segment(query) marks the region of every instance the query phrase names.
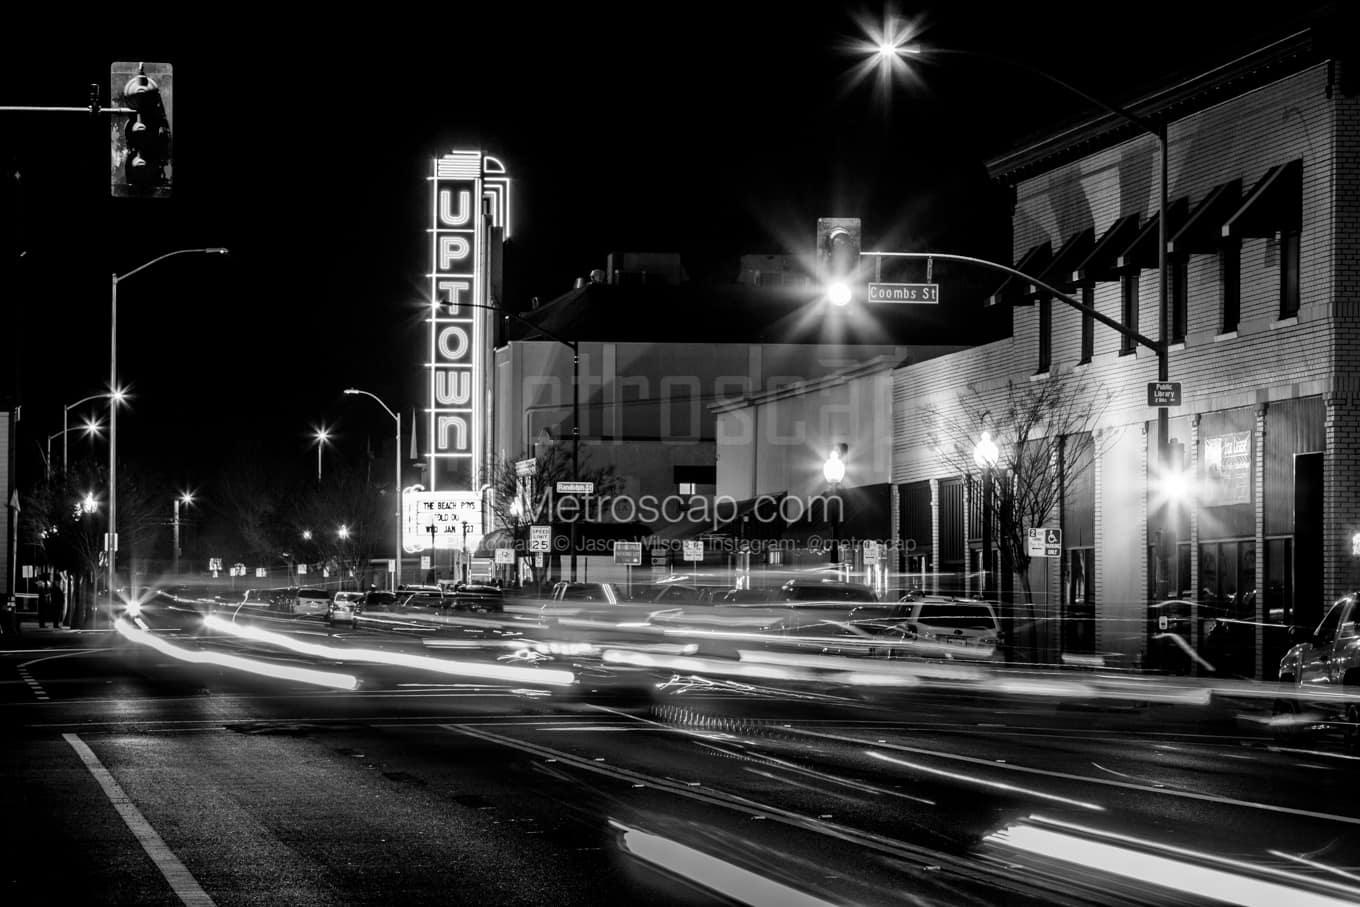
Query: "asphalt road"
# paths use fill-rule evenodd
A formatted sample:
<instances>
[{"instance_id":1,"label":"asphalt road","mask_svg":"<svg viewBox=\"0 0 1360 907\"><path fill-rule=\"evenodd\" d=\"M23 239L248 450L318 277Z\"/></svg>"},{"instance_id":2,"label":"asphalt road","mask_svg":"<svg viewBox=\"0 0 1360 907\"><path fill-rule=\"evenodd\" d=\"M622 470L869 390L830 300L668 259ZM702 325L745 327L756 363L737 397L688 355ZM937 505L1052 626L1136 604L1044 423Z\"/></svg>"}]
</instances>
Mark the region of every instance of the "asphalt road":
<instances>
[{"instance_id":1,"label":"asphalt road","mask_svg":"<svg viewBox=\"0 0 1360 907\"><path fill-rule=\"evenodd\" d=\"M156 638L187 650L259 659L277 668L318 670L357 677L357 690L332 689L216 665L190 664L113 631L28 633L0 652L1 808L6 821L1 900L7 904L835 903L892 904L1350 903L1360 900L1360 800L1353 794L1357 758L1330 734L1275 742L1250 707L1085 699L939 687L864 689L851 682L757 681L682 670L631 671L592 690L429 670L420 658L551 671L578 662L571 657L534 661L496 634L457 632L434 647L428 632L350 631L264 614L252 623L324 655L203 629L192 615L162 622ZM651 685L649 702L632 694Z\"/></svg>"}]
</instances>

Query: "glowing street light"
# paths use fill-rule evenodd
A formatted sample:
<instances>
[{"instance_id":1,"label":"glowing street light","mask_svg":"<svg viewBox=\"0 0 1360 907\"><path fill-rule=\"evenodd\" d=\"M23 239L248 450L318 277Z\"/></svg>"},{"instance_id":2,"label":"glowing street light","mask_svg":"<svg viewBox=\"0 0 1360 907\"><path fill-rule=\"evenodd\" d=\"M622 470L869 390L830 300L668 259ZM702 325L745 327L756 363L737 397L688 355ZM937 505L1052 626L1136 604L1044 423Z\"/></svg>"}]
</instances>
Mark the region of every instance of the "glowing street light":
<instances>
[{"instance_id":1,"label":"glowing street light","mask_svg":"<svg viewBox=\"0 0 1360 907\"><path fill-rule=\"evenodd\" d=\"M48 435L46 445L46 476L50 481L51 475L51 441L58 436L63 437L63 452L66 448L66 435L73 430L83 430L87 436L96 436L103 427L103 423L91 418L87 418L84 424L73 429L65 426L62 431ZM63 453L63 469L66 469L67 462Z\"/></svg>"},{"instance_id":2,"label":"glowing street light","mask_svg":"<svg viewBox=\"0 0 1360 907\"><path fill-rule=\"evenodd\" d=\"M74 408L91 401L99 399L106 399L111 395L108 393L101 393L88 396L71 404L65 406L63 414L63 446L62 450L63 462L63 469L67 468L69 463L68 452L68 447L65 434L68 430L69 412ZM50 452L49 454L49 464L50 462Z\"/></svg>"},{"instance_id":3,"label":"glowing street light","mask_svg":"<svg viewBox=\"0 0 1360 907\"><path fill-rule=\"evenodd\" d=\"M180 508L182 503L186 507L194 503L192 492L186 491L173 500L173 537L172 544L173 574L178 581L179 571L179 561L181 552L180 543Z\"/></svg>"},{"instance_id":4,"label":"glowing street light","mask_svg":"<svg viewBox=\"0 0 1360 907\"><path fill-rule=\"evenodd\" d=\"M322 479L322 453L324 445L327 444L332 436L329 430L326 426L322 425L314 431L313 438L315 439L317 448L317 480L319 485Z\"/></svg>"}]
</instances>

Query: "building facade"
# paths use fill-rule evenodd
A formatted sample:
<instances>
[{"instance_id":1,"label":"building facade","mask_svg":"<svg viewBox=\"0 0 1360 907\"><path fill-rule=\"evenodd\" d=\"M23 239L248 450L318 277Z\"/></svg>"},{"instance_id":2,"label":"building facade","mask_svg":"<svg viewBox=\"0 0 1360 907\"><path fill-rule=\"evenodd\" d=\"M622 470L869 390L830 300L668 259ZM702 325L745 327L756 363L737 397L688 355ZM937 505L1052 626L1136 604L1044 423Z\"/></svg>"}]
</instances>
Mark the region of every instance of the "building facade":
<instances>
[{"instance_id":1,"label":"building facade","mask_svg":"<svg viewBox=\"0 0 1360 907\"><path fill-rule=\"evenodd\" d=\"M1095 657L1123 666L1156 666L1162 625L1150 605L1169 598L1191 601L1190 644L1199 647L1210 616L1232 627L1232 643L1217 654L1219 671L1272 679L1290 624L1316 624L1325 604L1360 582L1350 539L1360 526L1360 472L1356 445L1360 414L1360 100L1344 89L1345 62L1329 57L1313 31L1304 31L1130 105L1132 112L1167 129L1169 210L1160 213L1159 142L1109 115L991 162L992 176L1012 187L1015 267L1146 336L1159 336L1158 217L1166 216L1171 280L1166 326L1170 378L1183 386L1182 404L1170 411L1171 473L1158 470L1156 410L1148 405L1147 384L1157 379L1157 357L1038 286L1010 279L993 299L1013 311L1013 331L1003 340L896 370L893 480L899 496L899 536L916 539L915 554L938 586L980 565L979 471L956 466L941 450L942 425L1007 428L1008 405L1046 387L1076 395L1084 419L1052 418L1055 427L1072 435L1053 447L1057 495L1040 528L1062 529L1060 556L1034 558L1027 569L1034 600L1027 631L1036 658Z\"/></svg>"}]
</instances>

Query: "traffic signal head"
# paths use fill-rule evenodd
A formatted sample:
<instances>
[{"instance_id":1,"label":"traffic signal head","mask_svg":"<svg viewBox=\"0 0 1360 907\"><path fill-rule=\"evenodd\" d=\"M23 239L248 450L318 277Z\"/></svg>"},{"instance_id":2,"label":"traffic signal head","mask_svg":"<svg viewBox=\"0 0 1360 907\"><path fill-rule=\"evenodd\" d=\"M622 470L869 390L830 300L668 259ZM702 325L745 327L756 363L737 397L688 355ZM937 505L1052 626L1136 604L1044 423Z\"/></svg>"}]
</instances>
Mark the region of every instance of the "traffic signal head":
<instances>
[{"instance_id":1,"label":"traffic signal head","mask_svg":"<svg viewBox=\"0 0 1360 907\"><path fill-rule=\"evenodd\" d=\"M120 197L170 197L172 170L170 115L171 101L172 67L164 63L114 63L111 68L110 95L112 105L130 112L111 117L111 194Z\"/></svg>"},{"instance_id":2,"label":"traffic signal head","mask_svg":"<svg viewBox=\"0 0 1360 907\"><path fill-rule=\"evenodd\" d=\"M861 221L857 218L820 218L818 222L817 248L818 262L818 275L829 301L838 306L845 306L858 295L861 239Z\"/></svg>"}]
</instances>

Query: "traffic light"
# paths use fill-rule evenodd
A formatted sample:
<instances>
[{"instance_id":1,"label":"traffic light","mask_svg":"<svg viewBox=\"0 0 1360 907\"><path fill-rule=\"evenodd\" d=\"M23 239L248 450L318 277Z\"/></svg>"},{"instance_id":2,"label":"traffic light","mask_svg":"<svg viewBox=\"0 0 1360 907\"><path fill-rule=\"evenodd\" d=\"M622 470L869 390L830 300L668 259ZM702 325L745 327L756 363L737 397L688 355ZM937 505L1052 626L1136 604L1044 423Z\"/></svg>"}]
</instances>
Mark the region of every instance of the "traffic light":
<instances>
[{"instance_id":1,"label":"traffic light","mask_svg":"<svg viewBox=\"0 0 1360 907\"><path fill-rule=\"evenodd\" d=\"M844 306L859 296L859 265L861 242L861 222L859 218L819 218L818 223L817 246L819 279L825 289L827 300L838 306Z\"/></svg>"},{"instance_id":2,"label":"traffic light","mask_svg":"<svg viewBox=\"0 0 1360 907\"><path fill-rule=\"evenodd\" d=\"M113 107L129 109L130 113L111 116L111 195L118 197L170 197L172 184L171 106L172 84L172 65L167 63L137 63L119 62L111 65L110 98Z\"/></svg>"}]
</instances>

